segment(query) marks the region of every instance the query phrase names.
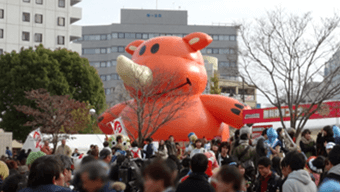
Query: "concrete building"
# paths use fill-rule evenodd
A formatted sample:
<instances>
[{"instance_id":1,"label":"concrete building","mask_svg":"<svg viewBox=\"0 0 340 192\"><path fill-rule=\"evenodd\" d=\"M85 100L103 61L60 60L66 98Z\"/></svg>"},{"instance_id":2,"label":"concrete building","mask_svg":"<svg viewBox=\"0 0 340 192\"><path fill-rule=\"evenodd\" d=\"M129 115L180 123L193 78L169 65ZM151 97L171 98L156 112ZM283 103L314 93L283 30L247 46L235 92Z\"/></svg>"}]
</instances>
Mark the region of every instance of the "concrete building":
<instances>
[{"instance_id":1,"label":"concrete building","mask_svg":"<svg viewBox=\"0 0 340 192\"><path fill-rule=\"evenodd\" d=\"M81 54L81 44L72 43L72 41L81 37L81 26L71 25L75 22L81 19L82 13L82 9L78 7L73 7L82 0L0 0L0 53L14 51L19 52L22 47L26 48L30 47L34 47L42 43L45 47L53 50L57 48L66 48Z\"/></svg>"},{"instance_id":2,"label":"concrete building","mask_svg":"<svg viewBox=\"0 0 340 192\"><path fill-rule=\"evenodd\" d=\"M339 48L326 63L324 71L324 83L328 83L327 80L328 78L329 80L331 76L332 78L332 86L334 87L338 87L336 88L337 90L340 83L340 73L336 73L335 71L339 71L340 63L340 48ZM340 100L340 94L336 94L331 100Z\"/></svg>"},{"instance_id":3,"label":"concrete building","mask_svg":"<svg viewBox=\"0 0 340 192\"><path fill-rule=\"evenodd\" d=\"M159 36L177 36L182 37L192 32L204 32L210 35L215 40L206 48L201 50L202 54L212 56L218 58L218 68L221 78L232 80L238 80L237 51L237 36L238 26L218 26L210 25L212 26L189 25L187 21L188 15L187 11L179 10L148 10L126 9L121 9L121 22L108 25L92 26L84 26L82 30L83 34L82 38L78 40L82 45L82 56L87 58L92 66L96 67L104 85L107 103L113 104L113 93L117 85L121 82L115 68L117 56L121 54L131 58L129 54L125 52L125 46L136 39L147 39Z\"/></svg>"},{"instance_id":4,"label":"concrete building","mask_svg":"<svg viewBox=\"0 0 340 192\"><path fill-rule=\"evenodd\" d=\"M221 89L221 95L232 97L248 105L253 108L256 108L257 100L256 88L253 86L246 83L242 81L229 80L225 79L220 79L219 84L219 85Z\"/></svg>"}]
</instances>

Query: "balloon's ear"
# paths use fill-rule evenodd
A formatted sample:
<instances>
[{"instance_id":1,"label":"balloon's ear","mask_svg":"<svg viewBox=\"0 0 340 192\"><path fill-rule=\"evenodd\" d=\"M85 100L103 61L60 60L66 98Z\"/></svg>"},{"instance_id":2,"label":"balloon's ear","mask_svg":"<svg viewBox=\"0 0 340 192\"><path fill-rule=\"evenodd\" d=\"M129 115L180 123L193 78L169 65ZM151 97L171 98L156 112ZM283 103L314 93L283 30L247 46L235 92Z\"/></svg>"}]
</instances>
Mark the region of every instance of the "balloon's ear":
<instances>
[{"instance_id":1,"label":"balloon's ear","mask_svg":"<svg viewBox=\"0 0 340 192\"><path fill-rule=\"evenodd\" d=\"M134 41L127 45L125 49L127 53L131 54L131 56L138 47L140 45L145 41L143 40L137 40L135 41Z\"/></svg>"},{"instance_id":2,"label":"balloon's ear","mask_svg":"<svg viewBox=\"0 0 340 192\"><path fill-rule=\"evenodd\" d=\"M189 34L184 37L183 38L184 41L189 44L189 46L193 48L195 51L200 50L204 48L209 45L212 41L213 40L208 34L200 32L194 32Z\"/></svg>"}]
</instances>

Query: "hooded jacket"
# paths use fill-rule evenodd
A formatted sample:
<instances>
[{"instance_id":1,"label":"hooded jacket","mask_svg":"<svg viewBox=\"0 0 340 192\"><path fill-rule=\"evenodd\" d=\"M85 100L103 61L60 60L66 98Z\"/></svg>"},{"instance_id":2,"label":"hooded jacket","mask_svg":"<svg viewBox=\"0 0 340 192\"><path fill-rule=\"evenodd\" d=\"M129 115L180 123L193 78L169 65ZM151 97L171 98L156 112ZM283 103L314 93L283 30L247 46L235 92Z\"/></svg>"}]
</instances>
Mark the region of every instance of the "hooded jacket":
<instances>
[{"instance_id":1,"label":"hooded jacket","mask_svg":"<svg viewBox=\"0 0 340 192\"><path fill-rule=\"evenodd\" d=\"M283 192L317 192L317 188L315 184L312 180L310 176L307 171L306 171L302 169L300 170L294 171L289 174L286 181L284 183L282 189Z\"/></svg>"},{"instance_id":2,"label":"hooded jacket","mask_svg":"<svg viewBox=\"0 0 340 192\"><path fill-rule=\"evenodd\" d=\"M329 180L334 180L338 182L340 182L340 164L339 164L335 166L334 166L330 169L325 177L322 182L323 183L328 181Z\"/></svg>"}]
</instances>

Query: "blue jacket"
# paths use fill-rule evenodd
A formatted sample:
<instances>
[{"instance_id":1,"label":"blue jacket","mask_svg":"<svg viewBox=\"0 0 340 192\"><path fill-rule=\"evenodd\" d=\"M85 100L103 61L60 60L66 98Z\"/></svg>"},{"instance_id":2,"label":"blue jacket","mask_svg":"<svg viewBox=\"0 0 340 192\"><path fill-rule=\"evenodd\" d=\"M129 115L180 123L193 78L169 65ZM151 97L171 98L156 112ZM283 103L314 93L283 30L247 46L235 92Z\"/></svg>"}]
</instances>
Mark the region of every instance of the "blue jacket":
<instances>
[{"instance_id":1,"label":"blue jacket","mask_svg":"<svg viewBox=\"0 0 340 192\"><path fill-rule=\"evenodd\" d=\"M6 152L6 154L9 156L7 157L12 157L12 153L11 150L7 149Z\"/></svg>"},{"instance_id":2,"label":"blue jacket","mask_svg":"<svg viewBox=\"0 0 340 192\"><path fill-rule=\"evenodd\" d=\"M42 185L35 188L31 188L29 187L21 190L18 192L71 192L71 190L67 188L51 184L47 184L49 185Z\"/></svg>"}]
</instances>

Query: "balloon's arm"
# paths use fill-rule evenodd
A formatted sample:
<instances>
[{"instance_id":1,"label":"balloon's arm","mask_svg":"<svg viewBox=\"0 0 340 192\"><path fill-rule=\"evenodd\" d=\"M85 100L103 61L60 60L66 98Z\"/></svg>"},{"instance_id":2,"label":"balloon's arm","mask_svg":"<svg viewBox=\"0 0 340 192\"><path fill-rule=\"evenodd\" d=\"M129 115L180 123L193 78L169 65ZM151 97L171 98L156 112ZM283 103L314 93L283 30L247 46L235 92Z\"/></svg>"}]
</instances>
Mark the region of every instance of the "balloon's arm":
<instances>
[{"instance_id":1,"label":"balloon's arm","mask_svg":"<svg viewBox=\"0 0 340 192\"><path fill-rule=\"evenodd\" d=\"M231 126L236 128L240 128L244 125L243 122L243 115L242 113L244 109L250 109L250 107L244 105L237 100L235 99L219 95L201 95L200 98L203 104L208 111L219 120Z\"/></svg>"}]
</instances>

